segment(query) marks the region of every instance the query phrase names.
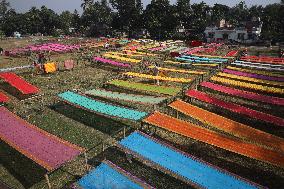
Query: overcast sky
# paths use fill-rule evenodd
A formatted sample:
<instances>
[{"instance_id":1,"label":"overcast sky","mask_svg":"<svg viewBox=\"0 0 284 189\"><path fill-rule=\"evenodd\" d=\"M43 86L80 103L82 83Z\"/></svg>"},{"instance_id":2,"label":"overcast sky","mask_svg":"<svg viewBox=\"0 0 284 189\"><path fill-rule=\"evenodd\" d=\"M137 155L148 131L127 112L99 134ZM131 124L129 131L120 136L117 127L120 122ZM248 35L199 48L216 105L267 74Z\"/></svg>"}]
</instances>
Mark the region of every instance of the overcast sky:
<instances>
[{"instance_id":1,"label":"overcast sky","mask_svg":"<svg viewBox=\"0 0 284 189\"><path fill-rule=\"evenodd\" d=\"M32 6L40 7L45 4L48 8L52 9L58 13L59 13L65 10L74 11L74 9L76 9L80 12L82 12L80 6L82 2L81 0L8 0L6 1L10 2L11 7L15 9L20 12L25 12L29 10ZM205 2L210 5L214 5L216 3L225 4L231 7L235 5L241 1L242 0L202 0ZM245 1L248 6L255 5L262 5L264 6L268 4L281 2L279 1L281 0L245 0ZM150 0L142 0L144 6L145 6L152 1ZM197 3L203 1L201 0L191 0L191 3ZM172 1L170 2L175 4L176 0L169 0Z\"/></svg>"}]
</instances>

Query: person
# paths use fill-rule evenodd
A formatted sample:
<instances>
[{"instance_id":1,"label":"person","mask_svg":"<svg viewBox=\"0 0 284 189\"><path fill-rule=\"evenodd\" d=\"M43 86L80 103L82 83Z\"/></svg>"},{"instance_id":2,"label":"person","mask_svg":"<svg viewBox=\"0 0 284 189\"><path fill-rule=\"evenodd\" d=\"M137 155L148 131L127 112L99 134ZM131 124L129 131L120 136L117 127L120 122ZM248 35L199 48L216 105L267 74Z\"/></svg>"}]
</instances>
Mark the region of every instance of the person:
<instances>
[{"instance_id":1,"label":"person","mask_svg":"<svg viewBox=\"0 0 284 189\"><path fill-rule=\"evenodd\" d=\"M158 76L159 75L159 71L157 63L154 63L154 67L153 70L154 76ZM159 80L157 80L157 85L159 85Z\"/></svg>"},{"instance_id":2,"label":"person","mask_svg":"<svg viewBox=\"0 0 284 189\"><path fill-rule=\"evenodd\" d=\"M0 47L0 55L3 55L3 51L4 51L2 47Z\"/></svg>"}]
</instances>

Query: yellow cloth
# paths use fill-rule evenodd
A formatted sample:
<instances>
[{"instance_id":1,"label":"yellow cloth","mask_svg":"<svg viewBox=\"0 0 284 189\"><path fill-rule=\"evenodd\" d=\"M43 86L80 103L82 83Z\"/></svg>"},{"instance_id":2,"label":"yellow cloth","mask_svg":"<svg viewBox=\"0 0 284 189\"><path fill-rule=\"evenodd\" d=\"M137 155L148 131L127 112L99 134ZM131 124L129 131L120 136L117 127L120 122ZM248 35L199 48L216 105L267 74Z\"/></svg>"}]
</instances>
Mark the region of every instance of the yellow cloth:
<instances>
[{"instance_id":1,"label":"yellow cloth","mask_svg":"<svg viewBox=\"0 0 284 189\"><path fill-rule=\"evenodd\" d=\"M102 55L105 56L103 57L110 58L126 62L135 63L139 63L140 61L140 60L128 58L118 56L109 54L105 53L107 54Z\"/></svg>"},{"instance_id":2,"label":"yellow cloth","mask_svg":"<svg viewBox=\"0 0 284 189\"><path fill-rule=\"evenodd\" d=\"M178 69L174 69L168 68L158 67L158 70L161 71L177 72L182 73L194 74L201 75L206 74L206 72L196 71L188 70ZM154 68L154 66L149 66L150 69Z\"/></svg>"},{"instance_id":3,"label":"yellow cloth","mask_svg":"<svg viewBox=\"0 0 284 189\"><path fill-rule=\"evenodd\" d=\"M136 77L147 79L159 80L168 81L176 82L187 83L192 82L192 79L182 78L175 78L169 77L155 76L147 74L144 74L132 72L128 72L124 73L124 75Z\"/></svg>"},{"instance_id":4,"label":"yellow cloth","mask_svg":"<svg viewBox=\"0 0 284 189\"><path fill-rule=\"evenodd\" d=\"M49 63L44 64L44 67L45 73L51 73L55 72L57 68L56 69L56 64L53 62Z\"/></svg>"},{"instance_id":5,"label":"yellow cloth","mask_svg":"<svg viewBox=\"0 0 284 189\"><path fill-rule=\"evenodd\" d=\"M219 64L191 64L194 66L205 66L212 67L219 66Z\"/></svg>"},{"instance_id":6,"label":"yellow cloth","mask_svg":"<svg viewBox=\"0 0 284 189\"><path fill-rule=\"evenodd\" d=\"M271 81L259 79L253 78L242 76L234 75L232 74L222 73L221 72L217 74L217 76L226 77L228 78L241 80L253 82L258 83L271 85L280 86L284 86L284 83L283 82Z\"/></svg>"},{"instance_id":7,"label":"yellow cloth","mask_svg":"<svg viewBox=\"0 0 284 189\"><path fill-rule=\"evenodd\" d=\"M223 77L212 76L210 80L217 82L218 82L222 83L239 87L242 87L250 89L258 90L267 92L271 93L275 93L284 94L284 89L272 87L249 83L244 81L244 82L239 81L230 79L222 78Z\"/></svg>"}]
</instances>

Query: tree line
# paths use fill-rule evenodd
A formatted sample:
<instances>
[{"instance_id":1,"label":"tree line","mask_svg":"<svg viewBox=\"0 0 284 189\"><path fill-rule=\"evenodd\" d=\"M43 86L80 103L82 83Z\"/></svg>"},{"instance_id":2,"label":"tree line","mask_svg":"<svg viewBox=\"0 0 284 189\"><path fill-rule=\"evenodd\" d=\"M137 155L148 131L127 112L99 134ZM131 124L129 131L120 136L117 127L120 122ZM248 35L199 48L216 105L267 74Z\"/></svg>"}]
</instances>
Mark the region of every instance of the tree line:
<instances>
[{"instance_id":1,"label":"tree line","mask_svg":"<svg viewBox=\"0 0 284 189\"><path fill-rule=\"evenodd\" d=\"M224 19L235 27L242 26L243 21L251 20L254 17L259 17L263 23L262 34L262 39L270 39L278 41L284 41L284 0L274 4L270 4L264 7L256 5L249 7L242 1L232 7L220 4L208 5L204 2L191 4L189 0L178 0L172 5L169 0L153 0L144 8L141 0L102 0L98 1L90 0L82 0L83 12L81 16L76 9L74 12L64 11L59 14L44 6L40 8L32 7L27 13L17 13L6 0L0 0L0 32L7 36L11 36L13 32L17 31L23 34L33 34L40 33L46 35L70 34L70 32L95 37L108 34L113 36L115 32L124 32L130 37L137 37L141 31L148 31L151 38L167 39L170 38L201 38L205 27ZM176 28L181 25L188 30L189 35L184 36L176 32Z\"/></svg>"}]
</instances>

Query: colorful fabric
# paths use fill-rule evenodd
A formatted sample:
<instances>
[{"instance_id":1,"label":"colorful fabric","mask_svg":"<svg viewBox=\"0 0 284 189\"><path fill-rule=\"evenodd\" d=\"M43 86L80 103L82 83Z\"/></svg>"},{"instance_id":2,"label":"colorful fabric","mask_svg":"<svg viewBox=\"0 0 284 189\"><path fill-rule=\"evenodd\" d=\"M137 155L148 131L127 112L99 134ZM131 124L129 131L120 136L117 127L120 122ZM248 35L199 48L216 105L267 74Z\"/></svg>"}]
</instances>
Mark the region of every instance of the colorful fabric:
<instances>
[{"instance_id":1,"label":"colorful fabric","mask_svg":"<svg viewBox=\"0 0 284 189\"><path fill-rule=\"evenodd\" d=\"M241 140L237 138L233 138L229 136L214 132L214 131L204 128L188 122L166 115L159 112L156 112L151 115L142 121L147 123L167 130L205 143L239 154L262 161L281 167L284 167L284 163L283 154L263 147ZM152 147L153 150L158 151L153 146ZM174 160L168 162L176 162ZM206 177L207 181L209 177ZM221 183L224 184L224 182Z\"/></svg>"},{"instance_id":2,"label":"colorful fabric","mask_svg":"<svg viewBox=\"0 0 284 189\"><path fill-rule=\"evenodd\" d=\"M72 70L74 67L74 60L66 60L65 59L64 64L65 69L70 70Z\"/></svg>"},{"instance_id":3,"label":"colorful fabric","mask_svg":"<svg viewBox=\"0 0 284 189\"><path fill-rule=\"evenodd\" d=\"M44 64L44 69L45 73L52 73L56 72L57 68L55 63L51 62L53 63L48 63Z\"/></svg>"},{"instance_id":4,"label":"colorful fabric","mask_svg":"<svg viewBox=\"0 0 284 189\"><path fill-rule=\"evenodd\" d=\"M145 183L144 183L124 170L108 161L103 161L99 166L92 170L86 175L81 178L78 182L78 185L83 189L109 189L113 188L128 189L136 189L151 188L150 186Z\"/></svg>"},{"instance_id":5,"label":"colorful fabric","mask_svg":"<svg viewBox=\"0 0 284 189\"><path fill-rule=\"evenodd\" d=\"M142 157L181 177L196 185L201 188L215 189L218 188L241 188L246 189L259 188L261 187L253 183L249 182L226 171L216 168L211 165L192 156L181 152L177 150L173 147L168 145L165 145L157 140L139 132L134 132L126 138L122 140L119 144L124 148L131 153L137 154Z\"/></svg>"},{"instance_id":6,"label":"colorful fabric","mask_svg":"<svg viewBox=\"0 0 284 189\"><path fill-rule=\"evenodd\" d=\"M272 104L280 106L284 106L284 98L280 98L271 96L264 95L243 90L241 90L229 87L223 85L219 85L214 83L208 82L203 82L199 84L201 87L205 87L210 89L216 91L227 94L231 95L234 97L238 97L247 99L255 101L263 102L265 103Z\"/></svg>"},{"instance_id":7,"label":"colorful fabric","mask_svg":"<svg viewBox=\"0 0 284 189\"><path fill-rule=\"evenodd\" d=\"M214 76L209 79L212 81L213 81L226 84L229 85L240 87L241 87L254 90L261 91L268 93L284 94L284 89L280 88L273 87L260 85L246 82L244 81L239 81L225 78Z\"/></svg>"},{"instance_id":8,"label":"colorful fabric","mask_svg":"<svg viewBox=\"0 0 284 189\"><path fill-rule=\"evenodd\" d=\"M4 79L4 80L12 86L16 88L18 90L23 94L26 95L35 94L39 92L39 89L26 81L14 73L8 72L3 72L5 73L0 73L0 78Z\"/></svg>"},{"instance_id":9,"label":"colorful fabric","mask_svg":"<svg viewBox=\"0 0 284 189\"><path fill-rule=\"evenodd\" d=\"M276 125L280 126L284 126L284 119L283 119L279 117L268 114L262 112L247 108L243 106L233 103L224 101L220 99L214 97L202 92L195 90L189 90L187 91L186 92L186 96L211 104L224 109L255 119L259 120Z\"/></svg>"},{"instance_id":10,"label":"colorful fabric","mask_svg":"<svg viewBox=\"0 0 284 189\"><path fill-rule=\"evenodd\" d=\"M135 110L122 107L116 106L103 102L98 101L87 97L82 95L80 95L69 91L59 94L58 96L68 103L84 108L88 110L96 112L110 116L113 116L126 119L135 120L139 120L146 116L147 114L146 112L142 112Z\"/></svg>"},{"instance_id":11,"label":"colorful fabric","mask_svg":"<svg viewBox=\"0 0 284 189\"><path fill-rule=\"evenodd\" d=\"M0 103L3 103L4 101L4 103L9 101L9 97L8 97L4 94L0 92Z\"/></svg>"},{"instance_id":12,"label":"colorful fabric","mask_svg":"<svg viewBox=\"0 0 284 189\"><path fill-rule=\"evenodd\" d=\"M265 75L273 77L275 77L279 78L284 79L284 75L280 74L267 71L258 70L254 69L248 69L236 67L231 66L227 66L226 69L235 70L244 72L257 74L261 75Z\"/></svg>"},{"instance_id":13,"label":"colorful fabric","mask_svg":"<svg viewBox=\"0 0 284 189\"><path fill-rule=\"evenodd\" d=\"M249 64L239 63L235 62L230 64L234 65L239 66L247 68L253 68L266 70L273 71L284 71L284 68L274 67L265 66L261 65L263 66Z\"/></svg>"},{"instance_id":14,"label":"colorful fabric","mask_svg":"<svg viewBox=\"0 0 284 189\"><path fill-rule=\"evenodd\" d=\"M198 107L185 102L180 100L178 100L173 102L168 106L174 109L201 122L223 131L227 133L246 140L261 146L265 146L272 149L277 152L278 151L284 154L284 139L275 136L257 129L248 126L232 120L221 116Z\"/></svg>"},{"instance_id":15,"label":"colorful fabric","mask_svg":"<svg viewBox=\"0 0 284 189\"><path fill-rule=\"evenodd\" d=\"M28 123L17 116L4 107L0 107L0 139L7 143L12 147L46 169L50 171L59 167L66 162L71 160L82 152L84 151L84 149L72 144L49 133L35 126Z\"/></svg>"},{"instance_id":16,"label":"colorful fabric","mask_svg":"<svg viewBox=\"0 0 284 189\"><path fill-rule=\"evenodd\" d=\"M232 74L224 73L221 72L216 75L216 76L225 77L227 78L240 80L247 81L255 83L260 84L272 85L278 87L284 86L284 82L271 81L260 79L253 78L249 77L236 75Z\"/></svg>"},{"instance_id":17,"label":"colorful fabric","mask_svg":"<svg viewBox=\"0 0 284 189\"><path fill-rule=\"evenodd\" d=\"M92 90L84 92L89 95L101 97L110 99L114 99L120 101L126 101L139 103L146 104L158 104L167 99L164 97L147 96L130 94L128 93L122 93L110 91L105 90L101 89L94 89Z\"/></svg>"},{"instance_id":18,"label":"colorful fabric","mask_svg":"<svg viewBox=\"0 0 284 189\"><path fill-rule=\"evenodd\" d=\"M123 63L118 62L111 60L99 57L95 57L94 56L93 61L97 61L103 63L109 64L114 66L123 67L127 67L127 68L131 67L131 65Z\"/></svg>"},{"instance_id":19,"label":"colorful fabric","mask_svg":"<svg viewBox=\"0 0 284 189\"><path fill-rule=\"evenodd\" d=\"M174 72L181 73L190 74L203 75L207 73L205 72L200 71L188 70L176 69L168 68L158 67L159 72L160 71L165 71ZM152 69L156 66L149 66L150 69Z\"/></svg>"},{"instance_id":20,"label":"colorful fabric","mask_svg":"<svg viewBox=\"0 0 284 189\"><path fill-rule=\"evenodd\" d=\"M189 83L193 81L192 79L184 78L176 78L168 77L156 76L145 74L138 73L132 72L128 72L124 73L124 75L129 76L141 78L146 79L158 80L165 81L178 82L185 83Z\"/></svg>"},{"instance_id":21,"label":"colorful fabric","mask_svg":"<svg viewBox=\"0 0 284 189\"><path fill-rule=\"evenodd\" d=\"M277 77L273 77L269 76L256 74L244 72L231 70L229 69L224 69L223 71L224 73L233 74L235 75L248 77L264 80L274 81L283 82L284 82L284 77L282 78Z\"/></svg>"},{"instance_id":22,"label":"colorful fabric","mask_svg":"<svg viewBox=\"0 0 284 189\"><path fill-rule=\"evenodd\" d=\"M107 83L115 86L124 88L133 90L149 92L157 94L174 96L178 94L182 89L177 87L170 87L154 85L146 84L137 82L133 82L121 80L112 80Z\"/></svg>"}]
</instances>

